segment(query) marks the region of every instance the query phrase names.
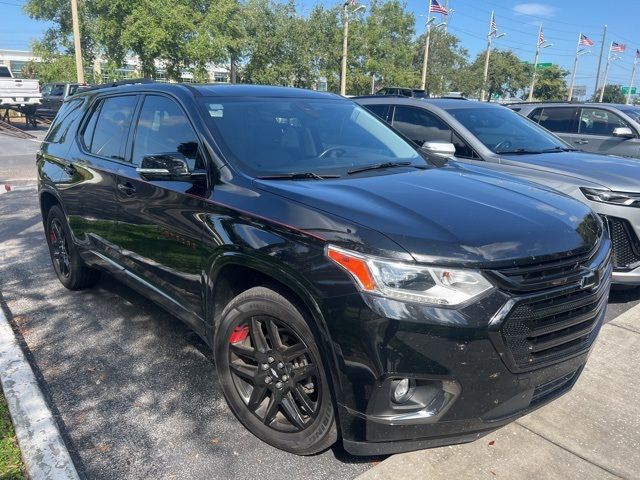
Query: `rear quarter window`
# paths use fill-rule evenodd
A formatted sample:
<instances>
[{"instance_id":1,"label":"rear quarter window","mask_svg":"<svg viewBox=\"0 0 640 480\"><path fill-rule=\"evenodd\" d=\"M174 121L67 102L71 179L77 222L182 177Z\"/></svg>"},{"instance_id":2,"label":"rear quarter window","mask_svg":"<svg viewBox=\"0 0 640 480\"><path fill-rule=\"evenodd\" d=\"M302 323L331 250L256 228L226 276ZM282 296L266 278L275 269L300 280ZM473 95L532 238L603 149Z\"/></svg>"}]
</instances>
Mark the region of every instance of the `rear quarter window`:
<instances>
[{"instance_id":1,"label":"rear quarter window","mask_svg":"<svg viewBox=\"0 0 640 480\"><path fill-rule=\"evenodd\" d=\"M84 99L74 99L63 104L55 118L45 138L45 142L52 144L63 144L67 143L69 139L73 137L74 129L71 128L79 117L82 110L81 108L84 102Z\"/></svg>"}]
</instances>

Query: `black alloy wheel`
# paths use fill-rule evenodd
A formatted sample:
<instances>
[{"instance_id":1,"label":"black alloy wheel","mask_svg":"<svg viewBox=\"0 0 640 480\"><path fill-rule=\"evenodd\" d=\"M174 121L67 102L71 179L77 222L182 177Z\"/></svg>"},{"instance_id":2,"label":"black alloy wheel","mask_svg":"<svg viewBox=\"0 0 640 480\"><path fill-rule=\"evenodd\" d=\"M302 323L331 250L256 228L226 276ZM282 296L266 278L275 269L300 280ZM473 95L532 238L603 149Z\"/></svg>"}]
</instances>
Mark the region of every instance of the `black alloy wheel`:
<instances>
[{"instance_id":1,"label":"black alloy wheel","mask_svg":"<svg viewBox=\"0 0 640 480\"><path fill-rule=\"evenodd\" d=\"M47 217L45 233L54 270L59 280L66 288L74 290L86 288L95 284L100 279L100 271L90 267L86 266L79 254L73 242L70 230L65 216L60 207L56 205L49 210Z\"/></svg>"},{"instance_id":2,"label":"black alloy wheel","mask_svg":"<svg viewBox=\"0 0 640 480\"><path fill-rule=\"evenodd\" d=\"M224 392L230 406L236 415L249 430L264 441L284 450L303 455L316 453L325 449L337 440L333 405L324 370L316 344L307 323L297 307L278 292L266 287L255 287L241 294L231 301L223 313L215 344L216 365Z\"/></svg>"}]
</instances>

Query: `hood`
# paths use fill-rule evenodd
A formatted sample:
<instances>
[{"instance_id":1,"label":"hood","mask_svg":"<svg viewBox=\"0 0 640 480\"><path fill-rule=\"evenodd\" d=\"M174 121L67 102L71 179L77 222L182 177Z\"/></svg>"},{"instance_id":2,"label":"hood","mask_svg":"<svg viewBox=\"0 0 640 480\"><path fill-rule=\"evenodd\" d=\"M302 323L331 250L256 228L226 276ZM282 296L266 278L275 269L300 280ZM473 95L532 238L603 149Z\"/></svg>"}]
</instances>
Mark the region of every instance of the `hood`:
<instances>
[{"instance_id":1,"label":"hood","mask_svg":"<svg viewBox=\"0 0 640 480\"><path fill-rule=\"evenodd\" d=\"M522 165L531 168L573 177L617 191L632 192L640 192L640 160L582 152L560 152L537 154L513 155L502 155L499 162L516 165Z\"/></svg>"},{"instance_id":2,"label":"hood","mask_svg":"<svg viewBox=\"0 0 640 480\"><path fill-rule=\"evenodd\" d=\"M529 183L491 172L485 174L452 164L445 167L369 176L357 176L331 180L255 180L255 187L325 212L329 212L356 224L376 230L391 239L408 252L419 262L485 267L489 264L509 265L515 262L548 259L593 249L601 234L601 223L587 206L564 195L536 187Z\"/></svg>"}]
</instances>

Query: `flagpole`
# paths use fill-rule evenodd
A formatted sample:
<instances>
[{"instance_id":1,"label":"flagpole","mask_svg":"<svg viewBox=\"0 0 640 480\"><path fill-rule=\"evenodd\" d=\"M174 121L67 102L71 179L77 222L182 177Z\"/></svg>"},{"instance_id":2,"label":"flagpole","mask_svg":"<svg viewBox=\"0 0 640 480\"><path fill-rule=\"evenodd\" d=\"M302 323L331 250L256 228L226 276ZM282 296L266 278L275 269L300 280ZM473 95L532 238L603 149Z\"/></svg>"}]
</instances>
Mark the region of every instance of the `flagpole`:
<instances>
[{"instance_id":1,"label":"flagpole","mask_svg":"<svg viewBox=\"0 0 640 480\"><path fill-rule=\"evenodd\" d=\"M574 88L578 61L580 44L580 40L583 34L579 32L578 43L576 50L576 55L574 61L573 70L569 89L568 94L568 102L572 101L573 92Z\"/></svg>"},{"instance_id":2,"label":"flagpole","mask_svg":"<svg viewBox=\"0 0 640 480\"><path fill-rule=\"evenodd\" d=\"M483 76L483 80L481 92L481 101L485 101L486 87L488 76L488 72L490 52L492 41L492 25L494 17L494 11L492 11L491 15L487 46L484 68Z\"/></svg>"},{"instance_id":3,"label":"flagpole","mask_svg":"<svg viewBox=\"0 0 640 480\"><path fill-rule=\"evenodd\" d=\"M536 42L536 48L533 66L534 70L533 69L532 80L531 85L528 97L528 102L533 102L533 92L534 90L537 71L537 66L541 45L540 40L540 36L542 32L542 24L540 24L538 35Z\"/></svg>"},{"instance_id":4,"label":"flagpole","mask_svg":"<svg viewBox=\"0 0 640 480\"><path fill-rule=\"evenodd\" d=\"M638 59L638 52L636 52L636 55L634 60L629 88L626 99L626 105L630 104L630 101L631 93L635 80L636 71Z\"/></svg>"},{"instance_id":5,"label":"flagpole","mask_svg":"<svg viewBox=\"0 0 640 480\"><path fill-rule=\"evenodd\" d=\"M611 50L613 43L613 41L610 46L608 57L607 56L607 61L604 74L603 83L600 92L598 103L602 103L603 102L604 92L605 89L607 84L609 68L611 60Z\"/></svg>"},{"instance_id":6,"label":"flagpole","mask_svg":"<svg viewBox=\"0 0 640 480\"><path fill-rule=\"evenodd\" d=\"M431 4L429 1L428 12L427 25L427 30L423 62L422 68L421 83L421 89L426 91L426 87L427 67L429 55L430 40L431 28Z\"/></svg>"}]
</instances>

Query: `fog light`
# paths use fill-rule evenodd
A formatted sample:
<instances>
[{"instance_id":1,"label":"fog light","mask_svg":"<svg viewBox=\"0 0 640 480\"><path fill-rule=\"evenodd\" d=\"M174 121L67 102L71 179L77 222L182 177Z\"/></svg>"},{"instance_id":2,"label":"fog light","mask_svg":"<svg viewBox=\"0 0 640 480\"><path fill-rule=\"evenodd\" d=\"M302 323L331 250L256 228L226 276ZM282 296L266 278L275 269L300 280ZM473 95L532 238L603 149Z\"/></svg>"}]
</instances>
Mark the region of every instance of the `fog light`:
<instances>
[{"instance_id":1,"label":"fog light","mask_svg":"<svg viewBox=\"0 0 640 480\"><path fill-rule=\"evenodd\" d=\"M411 381L407 378L395 381L392 392L393 400L396 403L403 403L407 401L411 396Z\"/></svg>"}]
</instances>

